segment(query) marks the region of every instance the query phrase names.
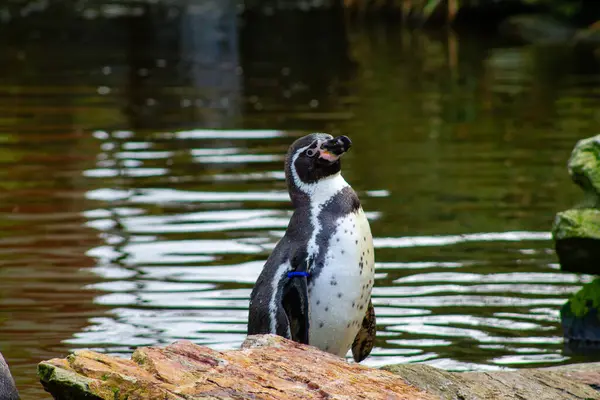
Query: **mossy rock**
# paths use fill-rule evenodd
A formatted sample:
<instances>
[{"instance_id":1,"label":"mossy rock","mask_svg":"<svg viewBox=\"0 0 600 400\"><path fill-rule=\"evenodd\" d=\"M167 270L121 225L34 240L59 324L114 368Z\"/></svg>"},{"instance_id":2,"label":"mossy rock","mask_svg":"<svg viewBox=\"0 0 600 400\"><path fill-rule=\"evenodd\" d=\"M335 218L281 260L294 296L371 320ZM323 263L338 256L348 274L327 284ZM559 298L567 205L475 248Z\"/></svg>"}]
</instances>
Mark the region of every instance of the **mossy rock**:
<instances>
[{"instance_id":1,"label":"mossy rock","mask_svg":"<svg viewBox=\"0 0 600 400\"><path fill-rule=\"evenodd\" d=\"M593 274L600 274L600 210L594 209L571 209L557 214L553 226L552 234L555 241L555 248L563 271Z\"/></svg>"},{"instance_id":2,"label":"mossy rock","mask_svg":"<svg viewBox=\"0 0 600 400\"><path fill-rule=\"evenodd\" d=\"M43 362L38 365L38 375L45 390L51 393L60 393L59 399L70 400L78 400L82 399L89 400L103 400L101 397L92 392L90 385L94 379L87 378L68 368L62 368L46 362ZM68 363L64 362L65 367Z\"/></svg>"},{"instance_id":3,"label":"mossy rock","mask_svg":"<svg viewBox=\"0 0 600 400\"><path fill-rule=\"evenodd\" d=\"M600 239L600 210L592 208L584 208L580 209L572 209L558 213L555 218L552 231L554 240L561 240L571 238L579 238Z\"/></svg>"},{"instance_id":4,"label":"mossy rock","mask_svg":"<svg viewBox=\"0 0 600 400\"><path fill-rule=\"evenodd\" d=\"M600 198L600 134L596 136L580 140L576 145L571 154L568 164L569 172L574 182L581 186L583 190L589 193L593 193L596 198Z\"/></svg>"},{"instance_id":5,"label":"mossy rock","mask_svg":"<svg viewBox=\"0 0 600 400\"><path fill-rule=\"evenodd\" d=\"M567 304L569 305L568 310L569 314L578 317L583 317L590 313L594 309L600 309L600 278L596 278L595 280L585 285L576 293L570 298Z\"/></svg>"},{"instance_id":6,"label":"mossy rock","mask_svg":"<svg viewBox=\"0 0 600 400\"><path fill-rule=\"evenodd\" d=\"M571 297L567 303L561 308L561 319L565 338L574 341L596 342L600 343L600 278L596 278L594 281L583 286L581 290Z\"/></svg>"}]
</instances>

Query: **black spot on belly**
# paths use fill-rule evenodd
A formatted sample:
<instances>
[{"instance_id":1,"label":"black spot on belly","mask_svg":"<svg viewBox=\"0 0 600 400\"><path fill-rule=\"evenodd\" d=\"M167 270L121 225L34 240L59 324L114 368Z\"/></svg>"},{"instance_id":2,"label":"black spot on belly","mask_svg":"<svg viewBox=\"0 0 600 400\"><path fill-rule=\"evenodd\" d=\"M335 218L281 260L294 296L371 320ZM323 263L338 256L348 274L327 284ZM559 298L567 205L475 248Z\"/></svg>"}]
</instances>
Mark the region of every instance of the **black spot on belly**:
<instances>
[{"instance_id":1,"label":"black spot on belly","mask_svg":"<svg viewBox=\"0 0 600 400\"><path fill-rule=\"evenodd\" d=\"M342 297L342 293L340 291L337 296L339 297L337 298L341 298Z\"/></svg>"},{"instance_id":2,"label":"black spot on belly","mask_svg":"<svg viewBox=\"0 0 600 400\"><path fill-rule=\"evenodd\" d=\"M341 240L338 238L335 240L338 242Z\"/></svg>"},{"instance_id":3,"label":"black spot on belly","mask_svg":"<svg viewBox=\"0 0 600 400\"><path fill-rule=\"evenodd\" d=\"M356 307L355 306L355 302L353 300L352 304L352 308Z\"/></svg>"},{"instance_id":4,"label":"black spot on belly","mask_svg":"<svg viewBox=\"0 0 600 400\"><path fill-rule=\"evenodd\" d=\"M345 251L343 250L341 250L341 254L345 254Z\"/></svg>"},{"instance_id":5,"label":"black spot on belly","mask_svg":"<svg viewBox=\"0 0 600 400\"><path fill-rule=\"evenodd\" d=\"M350 328L351 324L349 322L347 325L347 328Z\"/></svg>"},{"instance_id":6,"label":"black spot on belly","mask_svg":"<svg viewBox=\"0 0 600 400\"><path fill-rule=\"evenodd\" d=\"M358 244L358 240L355 240L355 244Z\"/></svg>"},{"instance_id":7,"label":"black spot on belly","mask_svg":"<svg viewBox=\"0 0 600 400\"><path fill-rule=\"evenodd\" d=\"M337 281L333 280L331 280L330 283L331 286L337 286Z\"/></svg>"},{"instance_id":8,"label":"black spot on belly","mask_svg":"<svg viewBox=\"0 0 600 400\"><path fill-rule=\"evenodd\" d=\"M325 307L325 311L328 312L329 311L329 307Z\"/></svg>"},{"instance_id":9,"label":"black spot on belly","mask_svg":"<svg viewBox=\"0 0 600 400\"><path fill-rule=\"evenodd\" d=\"M317 300L316 303L316 305L319 305L320 304L320 300Z\"/></svg>"},{"instance_id":10,"label":"black spot on belly","mask_svg":"<svg viewBox=\"0 0 600 400\"><path fill-rule=\"evenodd\" d=\"M319 324L319 328L323 328L324 324L325 323L321 322Z\"/></svg>"}]
</instances>

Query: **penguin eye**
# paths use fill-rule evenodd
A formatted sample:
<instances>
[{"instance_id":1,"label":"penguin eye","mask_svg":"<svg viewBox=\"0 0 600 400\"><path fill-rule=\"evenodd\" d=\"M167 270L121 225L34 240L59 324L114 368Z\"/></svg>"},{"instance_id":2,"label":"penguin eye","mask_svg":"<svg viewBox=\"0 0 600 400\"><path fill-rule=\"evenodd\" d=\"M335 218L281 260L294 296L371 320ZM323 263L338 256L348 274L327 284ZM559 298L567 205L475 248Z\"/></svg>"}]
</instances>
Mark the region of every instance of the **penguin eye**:
<instances>
[{"instance_id":1,"label":"penguin eye","mask_svg":"<svg viewBox=\"0 0 600 400\"><path fill-rule=\"evenodd\" d=\"M306 149L306 154L310 157L314 157L317 153L318 152L314 149L308 149L307 151Z\"/></svg>"}]
</instances>

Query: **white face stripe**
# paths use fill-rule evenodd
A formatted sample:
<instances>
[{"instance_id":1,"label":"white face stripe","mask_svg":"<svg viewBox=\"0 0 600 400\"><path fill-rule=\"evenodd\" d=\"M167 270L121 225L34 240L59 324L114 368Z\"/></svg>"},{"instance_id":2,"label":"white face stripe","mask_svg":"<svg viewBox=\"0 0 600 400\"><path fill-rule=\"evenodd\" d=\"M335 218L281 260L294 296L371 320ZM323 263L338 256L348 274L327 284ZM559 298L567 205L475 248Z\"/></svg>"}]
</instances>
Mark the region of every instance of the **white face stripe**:
<instances>
[{"instance_id":1,"label":"white face stripe","mask_svg":"<svg viewBox=\"0 0 600 400\"><path fill-rule=\"evenodd\" d=\"M279 283L286 273L291 270L291 263L288 261L279 266L276 271L272 281L272 294L269 305L270 327L270 332L276 335L277 331L277 312L278 308L277 301L278 296L277 295Z\"/></svg>"},{"instance_id":2,"label":"white face stripe","mask_svg":"<svg viewBox=\"0 0 600 400\"><path fill-rule=\"evenodd\" d=\"M295 184L302 192L307 194L310 196L314 188L315 183L306 183L302 181L298 174L296 170L295 163L299 157L302 152L306 151L314 142L309 145L301 148L297 150L292 159L290 167L293 179Z\"/></svg>"},{"instance_id":3,"label":"white face stripe","mask_svg":"<svg viewBox=\"0 0 600 400\"><path fill-rule=\"evenodd\" d=\"M309 183L303 182L296 170L295 164L300 155L314 144L314 141L309 145L301 148L297 150L292 159L290 167L291 173L295 184L300 190L302 192L306 194L310 197L317 193L317 189L320 183L334 178L339 175L339 173L323 178L317 182ZM317 144L317 149L319 149L324 140L316 140Z\"/></svg>"}]
</instances>

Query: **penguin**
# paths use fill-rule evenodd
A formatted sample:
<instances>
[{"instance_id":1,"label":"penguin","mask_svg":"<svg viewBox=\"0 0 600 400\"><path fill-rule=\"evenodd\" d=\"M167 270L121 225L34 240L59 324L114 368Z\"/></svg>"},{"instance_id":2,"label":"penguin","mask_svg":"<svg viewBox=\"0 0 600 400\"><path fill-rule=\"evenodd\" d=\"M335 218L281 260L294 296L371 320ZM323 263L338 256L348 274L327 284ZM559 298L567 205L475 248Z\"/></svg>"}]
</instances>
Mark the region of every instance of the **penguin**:
<instances>
[{"instance_id":1,"label":"penguin","mask_svg":"<svg viewBox=\"0 0 600 400\"><path fill-rule=\"evenodd\" d=\"M371 230L357 194L341 175L341 157L351 146L351 140L346 136L335 137L322 133L313 133L296 140L289 148L285 162L286 182L294 211L285 233L268 258L251 292L248 319L248 334L276 334L300 343L311 345L344 358L351 347L354 360L359 363L371 353L376 333L376 321L370 294L374 283L374 251Z\"/></svg>"},{"instance_id":2,"label":"penguin","mask_svg":"<svg viewBox=\"0 0 600 400\"><path fill-rule=\"evenodd\" d=\"M19 400L19 395L13 378L11 374L8 366L1 353L0 354L0 399L7 400Z\"/></svg>"}]
</instances>

